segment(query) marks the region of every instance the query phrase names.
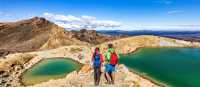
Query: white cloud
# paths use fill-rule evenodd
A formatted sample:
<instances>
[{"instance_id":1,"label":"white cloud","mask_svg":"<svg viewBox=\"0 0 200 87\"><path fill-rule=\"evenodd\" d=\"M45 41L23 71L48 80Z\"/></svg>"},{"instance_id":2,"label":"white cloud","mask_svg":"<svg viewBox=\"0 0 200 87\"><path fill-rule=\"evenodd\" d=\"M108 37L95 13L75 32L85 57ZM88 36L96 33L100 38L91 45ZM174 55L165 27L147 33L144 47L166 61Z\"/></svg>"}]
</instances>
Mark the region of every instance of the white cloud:
<instances>
[{"instance_id":1,"label":"white cloud","mask_svg":"<svg viewBox=\"0 0 200 87\"><path fill-rule=\"evenodd\" d=\"M119 22L110 20L98 20L96 17L83 15L83 16L78 17L71 15L63 15L48 13L44 13L44 17L45 17L50 20L54 22L58 25L67 29L84 29L82 28L89 29L107 30L140 30L181 30L200 30L200 25L134 25L136 26L130 25L132 26L127 25L123 25ZM170 11L166 14L175 14L183 12L184 11L178 10L173 10L171 11Z\"/></svg>"},{"instance_id":2,"label":"white cloud","mask_svg":"<svg viewBox=\"0 0 200 87\"><path fill-rule=\"evenodd\" d=\"M0 22L7 22L16 21L16 19L14 19L14 16L16 15L11 14L6 12L0 11Z\"/></svg>"},{"instance_id":3,"label":"white cloud","mask_svg":"<svg viewBox=\"0 0 200 87\"><path fill-rule=\"evenodd\" d=\"M84 15L80 17L83 19L86 20L96 20L96 17L88 16Z\"/></svg>"},{"instance_id":4,"label":"white cloud","mask_svg":"<svg viewBox=\"0 0 200 87\"><path fill-rule=\"evenodd\" d=\"M170 0L159 0L155 1L156 3L165 4L167 5L172 4L172 1Z\"/></svg>"},{"instance_id":5,"label":"white cloud","mask_svg":"<svg viewBox=\"0 0 200 87\"><path fill-rule=\"evenodd\" d=\"M88 29L92 29L100 27L120 27L121 25L121 23L119 22L114 21L110 20L97 20L96 17L88 16L84 15L80 17L76 17L71 15L66 15L68 16L64 15L57 14L47 13L42 14L44 15L44 17L50 20L55 22L56 24L65 28L72 29L80 29L84 28Z\"/></svg>"},{"instance_id":6,"label":"white cloud","mask_svg":"<svg viewBox=\"0 0 200 87\"><path fill-rule=\"evenodd\" d=\"M48 13L44 13L45 18L46 17L54 20L65 21L69 22L74 21L80 21L80 19L74 16L70 15L65 16L65 15L54 14Z\"/></svg>"},{"instance_id":7,"label":"white cloud","mask_svg":"<svg viewBox=\"0 0 200 87\"><path fill-rule=\"evenodd\" d=\"M172 11L168 11L167 14L171 15L181 13L185 12L181 10L170 10Z\"/></svg>"}]
</instances>

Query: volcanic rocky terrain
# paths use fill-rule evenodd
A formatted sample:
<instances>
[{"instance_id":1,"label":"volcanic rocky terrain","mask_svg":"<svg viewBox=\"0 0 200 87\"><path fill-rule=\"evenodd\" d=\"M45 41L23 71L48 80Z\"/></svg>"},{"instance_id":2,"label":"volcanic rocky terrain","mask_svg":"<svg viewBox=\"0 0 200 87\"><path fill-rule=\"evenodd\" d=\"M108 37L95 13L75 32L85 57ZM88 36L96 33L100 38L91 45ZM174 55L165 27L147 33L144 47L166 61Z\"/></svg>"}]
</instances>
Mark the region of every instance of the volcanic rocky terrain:
<instances>
[{"instance_id":1,"label":"volcanic rocky terrain","mask_svg":"<svg viewBox=\"0 0 200 87\"><path fill-rule=\"evenodd\" d=\"M89 30L83 29L79 31L73 31L67 30L63 28L58 26L52 22L49 21L44 18L40 17L35 17L30 19L14 22L0 23L0 55L4 56L10 53L22 52L26 52L40 50L50 49L57 48L61 46L78 45L95 45L104 42L120 38L122 38L123 37L114 36L110 36L97 33L95 30Z\"/></svg>"}]
</instances>

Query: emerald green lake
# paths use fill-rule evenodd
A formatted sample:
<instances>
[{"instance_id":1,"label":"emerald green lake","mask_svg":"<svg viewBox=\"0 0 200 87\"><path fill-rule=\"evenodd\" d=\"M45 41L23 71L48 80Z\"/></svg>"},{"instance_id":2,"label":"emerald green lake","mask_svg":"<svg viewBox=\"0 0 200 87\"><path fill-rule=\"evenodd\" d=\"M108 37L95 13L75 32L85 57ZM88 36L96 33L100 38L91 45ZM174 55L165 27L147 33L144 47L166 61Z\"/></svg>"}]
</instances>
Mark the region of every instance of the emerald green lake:
<instances>
[{"instance_id":1,"label":"emerald green lake","mask_svg":"<svg viewBox=\"0 0 200 87\"><path fill-rule=\"evenodd\" d=\"M25 72L22 77L22 82L26 85L30 85L42 82L47 81L51 79L56 79L61 78L65 76L69 73L75 70L81 69L80 68L80 64L79 64L76 62L69 59L60 58L56 58L54 59L47 59L43 60L34 66L30 69Z\"/></svg>"},{"instance_id":2,"label":"emerald green lake","mask_svg":"<svg viewBox=\"0 0 200 87\"><path fill-rule=\"evenodd\" d=\"M124 64L131 69L132 69L137 72L142 74L143 75L148 77L153 80L161 83L171 87L200 87L200 48L143 48L135 53L124 56L122 55L120 59L120 62Z\"/></svg>"}]
</instances>

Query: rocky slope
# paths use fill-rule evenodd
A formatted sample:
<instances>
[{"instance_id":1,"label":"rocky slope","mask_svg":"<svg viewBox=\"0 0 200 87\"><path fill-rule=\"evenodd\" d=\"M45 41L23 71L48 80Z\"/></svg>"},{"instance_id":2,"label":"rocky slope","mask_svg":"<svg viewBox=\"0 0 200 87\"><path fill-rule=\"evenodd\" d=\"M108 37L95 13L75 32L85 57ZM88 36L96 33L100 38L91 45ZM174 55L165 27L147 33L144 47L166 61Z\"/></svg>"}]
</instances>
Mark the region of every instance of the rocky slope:
<instances>
[{"instance_id":1,"label":"rocky slope","mask_svg":"<svg viewBox=\"0 0 200 87\"><path fill-rule=\"evenodd\" d=\"M143 35L139 36L135 36L122 39L106 42L99 45L96 45L101 48L106 48L108 43L112 43L116 49L117 52L120 53L124 54L131 53L135 51L140 48L145 47L200 47L200 43L198 42L193 42L180 40L169 38L157 36L146 35Z\"/></svg>"},{"instance_id":2,"label":"rocky slope","mask_svg":"<svg viewBox=\"0 0 200 87\"><path fill-rule=\"evenodd\" d=\"M68 75L64 78L55 80L51 80L47 82L44 82L40 84L33 85L33 87L93 87L93 77L92 79L93 71L89 64L91 59L92 53L95 47L99 47L102 49L107 48L107 44L110 43L114 44L114 47L118 53L126 54L134 52L138 49L142 47L200 47L200 43L196 42L191 42L162 37L145 35L139 36L130 37L113 40L116 38L108 38L111 36L106 36L100 35L94 31L90 31L82 30L79 32L73 32L67 31L60 27L50 22L43 18L36 17L29 20L25 20L17 22L11 23L0 23L0 50L1 48L0 55L7 55L4 58L0 58L0 87L7 87L9 86L14 87L24 87L24 85L20 83L20 77L24 71L30 68L35 64L41 60L47 58L53 58L57 57L70 58L86 65L78 72L76 71ZM103 77L101 82L100 87L155 87L160 87L160 85L156 84L150 80L147 79L142 76L136 74L129 71L124 65L119 65L116 80L116 85L108 85L104 83L105 79ZM9 52L25 52L27 53L17 53L8 55ZM91 46L89 43L93 44L94 46ZM35 51L33 52L27 52L28 51ZM42 50L44 49L50 49L48 50ZM102 50L103 54L105 50ZM95 46L94 44L99 44Z\"/></svg>"},{"instance_id":3,"label":"rocky slope","mask_svg":"<svg viewBox=\"0 0 200 87\"><path fill-rule=\"evenodd\" d=\"M39 84L37 84L33 86L27 86L30 87L94 87L93 72L93 71L89 65L85 65L79 72L76 71L71 73L64 78L55 80L50 80L50 81ZM116 75L117 73L115 83L114 85L110 85L105 83L106 81L103 75L101 76L101 80L99 86L97 87L163 87L160 85L158 85L136 74L130 72L124 65L120 65L119 67L118 65L118 72L117 70Z\"/></svg>"},{"instance_id":4,"label":"rocky slope","mask_svg":"<svg viewBox=\"0 0 200 87\"><path fill-rule=\"evenodd\" d=\"M25 71L24 66L25 68L24 64L29 61L37 55L27 54L23 54L19 53L19 54L8 55L7 58L8 59L0 59L0 79L1 77L0 82L0 87L20 87L23 85L20 82L20 78L21 74Z\"/></svg>"},{"instance_id":5,"label":"rocky slope","mask_svg":"<svg viewBox=\"0 0 200 87\"><path fill-rule=\"evenodd\" d=\"M65 28L60 27L53 23L49 21L44 18L39 17L35 17L30 19L14 22L0 23L0 56L3 56L9 53L22 52L34 51L44 49L49 49L56 48L61 46L78 45L90 45L90 44L94 45L99 44L103 42L109 41L117 39L122 38L121 36L110 36L97 33L95 30L89 30L83 29L79 31L70 31L63 29Z\"/></svg>"},{"instance_id":6,"label":"rocky slope","mask_svg":"<svg viewBox=\"0 0 200 87\"><path fill-rule=\"evenodd\" d=\"M112 36L98 33L94 30L90 30L82 29L79 31L72 31L73 35L73 37L85 42L87 42L93 45L95 45L105 42L119 39L127 37L125 36Z\"/></svg>"},{"instance_id":7,"label":"rocky slope","mask_svg":"<svg viewBox=\"0 0 200 87\"><path fill-rule=\"evenodd\" d=\"M83 57L82 53L82 49L85 49L87 53L91 53L91 49L84 46L66 46L55 49L48 50L42 51L33 52L25 53L21 53L11 54L5 57L7 58L5 59L0 60L0 66L4 67L8 66L13 68L3 68L0 71L2 70L4 74L0 74L3 76L2 81L0 81L2 83L1 87L7 87L8 85L12 87L24 87L24 85L20 83L20 77L24 71L28 69L32 66L38 62L43 59L50 58L61 57L66 58L70 58L77 61L81 62L81 63L85 64L79 72L76 71L71 73L64 78L60 79L51 80L47 82L45 82L38 84L32 86L35 87L94 87L93 82L93 71L90 65L88 65L90 61L91 54L85 55L83 59L79 57L80 53ZM129 71L124 65L119 65L116 79L116 83L115 85L111 85L105 84L105 80L102 75L102 77L100 87L160 87L160 85L158 85L143 77ZM12 72L6 72L6 75L10 75L5 77L5 71L3 70L9 70ZM16 66L11 66L16 64L14 63L17 62L20 61ZM10 79L15 79L14 81L10 81ZM10 65L5 64L6 62Z\"/></svg>"},{"instance_id":8,"label":"rocky slope","mask_svg":"<svg viewBox=\"0 0 200 87\"><path fill-rule=\"evenodd\" d=\"M85 45L88 43L85 43L77 39L72 37L72 33L69 31L64 30L63 28L58 26L51 22L43 18L37 17L36 17L29 19L16 22L0 23L0 49L3 49L3 51L16 52L23 52L32 51L40 49L44 49L55 48L62 46L71 45Z\"/></svg>"},{"instance_id":9,"label":"rocky slope","mask_svg":"<svg viewBox=\"0 0 200 87\"><path fill-rule=\"evenodd\" d=\"M76 71L68 75L64 78L55 80L51 80L47 82L42 82L44 83L34 85L33 87L92 87L94 86L92 81L93 81L92 77L93 71L89 65L91 58L92 52L96 46L91 47L85 46L72 45L68 46L65 46L54 49L48 50L31 52L27 53L22 53L10 54L5 57L5 59L0 59L0 76L2 77L0 81L2 87L7 87L8 85L12 87L17 86L17 87L24 86L24 85L20 83L20 79L19 79L21 75L25 70L30 68L35 64L41 60L47 58L53 58L57 57L70 58L79 62L85 64L85 65L81 70L80 72L76 72ZM200 47L200 43L194 42L190 42L179 40L161 37L155 36L149 36L143 35L145 36L138 36L126 38L109 42L106 42L97 46L101 47L102 48L106 47L108 43L113 43L117 52L123 52L124 47L125 48L129 48L124 52L125 54L133 52L137 49L141 47ZM106 79L102 78L102 83L101 81L100 87L106 87L104 86L113 87L158 87L161 85L158 85L153 82L152 81L145 78L144 77L131 72L124 66L120 65L118 69L116 81L116 84L112 86L113 85L108 85L104 83ZM14 81L10 79L15 79Z\"/></svg>"}]
</instances>

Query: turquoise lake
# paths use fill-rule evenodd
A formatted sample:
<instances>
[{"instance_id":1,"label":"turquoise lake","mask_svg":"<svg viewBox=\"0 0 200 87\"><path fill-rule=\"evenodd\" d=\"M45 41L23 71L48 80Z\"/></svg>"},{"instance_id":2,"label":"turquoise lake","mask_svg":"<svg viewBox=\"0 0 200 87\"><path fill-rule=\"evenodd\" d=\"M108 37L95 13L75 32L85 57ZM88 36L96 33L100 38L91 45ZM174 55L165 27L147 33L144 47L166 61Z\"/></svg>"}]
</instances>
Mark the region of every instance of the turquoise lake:
<instances>
[{"instance_id":1,"label":"turquoise lake","mask_svg":"<svg viewBox=\"0 0 200 87\"><path fill-rule=\"evenodd\" d=\"M200 87L200 48L145 48L138 50L136 53L127 55L125 56L122 55L120 59L120 62L124 64L129 68L134 70L134 71L142 74L143 75L148 77L149 78L162 84L164 84L170 87Z\"/></svg>"},{"instance_id":2,"label":"turquoise lake","mask_svg":"<svg viewBox=\"0 0 200 87\"><path fill-rule=\"evenodd\" d=\"M29 85L36 84L42 82L47 81L51 79L56 79L61 78L65 76L69 73L76 70L80 69L81 65L76 62L69 59L59 58L56 58L52 59L47 59L43 60L34 66L30 69L25 72L22 77L22 81L25 85Z\"/></svg>"}]
</instances>

